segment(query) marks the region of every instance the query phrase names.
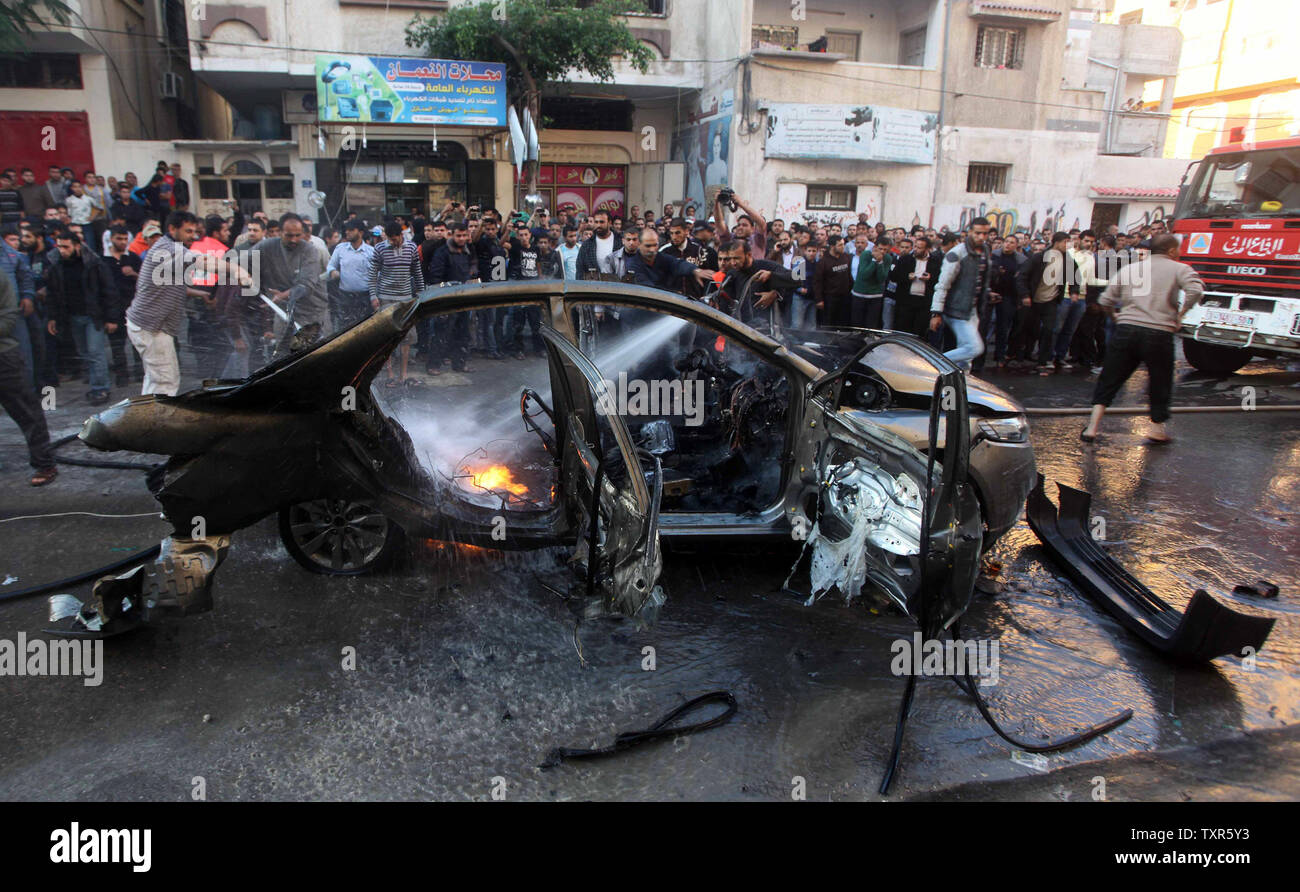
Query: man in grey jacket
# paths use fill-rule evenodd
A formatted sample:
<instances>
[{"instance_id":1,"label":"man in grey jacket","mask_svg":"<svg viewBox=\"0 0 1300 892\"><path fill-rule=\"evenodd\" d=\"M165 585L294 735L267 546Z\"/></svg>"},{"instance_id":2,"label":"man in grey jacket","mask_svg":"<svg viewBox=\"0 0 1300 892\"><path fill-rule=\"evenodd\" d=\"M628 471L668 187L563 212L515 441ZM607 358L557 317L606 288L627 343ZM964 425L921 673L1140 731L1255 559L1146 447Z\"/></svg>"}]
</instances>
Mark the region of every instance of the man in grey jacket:
<instances>
[{"instance_id":1,"label":"man in grey jacket","mask_svg":"<svg viewBox=\"0 0 1300 892\"><path fill-rule=\"evenodd\" d=\"M330 332L330 321L327 288L324 278L328 257L309 242L301 216L287 212L281 219L281 236L272 238L265 238L253 246L254 251L260 252L261 286L273 300L291 312L291 320L302 326L319 322L321 338Z\"/></svg>"},{"instance_id":2,"label":"man in grey jacket","mask_svg":"<svg viewBox=\"0 0 1300 892\"><path fill-rule=\"evenodd\" d=\"M1091 418L1079 436L1086 442L1095 441L1106 408L1139 365L1144 364L1148 369L1151 430L1145 442L1162 445L1171 442L1164 425L1168 418L1173 378L1175 333L1179 330L1183 316L1199 303L1205 288L1192 266L1178 262L1179 242L1175 236L1165 233L1152 238L1150 256L1127 266L1111 279L1098 302L1116 317L1115 333L1107 347L1103 368L1094 391ZM1184 295L1180 308L1179 291Z\"/></svg>"},{"instance_id":3,"label":"man in grey jacket","mask_svg":"<svg viewBox=\"0 0 1300 892\"><path fill-rule=\"evenodd\" d=\"M984 352L984 343L980 336L976 308L987 299L990 287L991 259L987 241L991 223L985 217L977 217L969 225L965 239L945 255L932 300L930 330L937 331L946 323L957 338L957 346L944 354L963 371L968 371L973 360Z\"/></svg>"}]
</instances>

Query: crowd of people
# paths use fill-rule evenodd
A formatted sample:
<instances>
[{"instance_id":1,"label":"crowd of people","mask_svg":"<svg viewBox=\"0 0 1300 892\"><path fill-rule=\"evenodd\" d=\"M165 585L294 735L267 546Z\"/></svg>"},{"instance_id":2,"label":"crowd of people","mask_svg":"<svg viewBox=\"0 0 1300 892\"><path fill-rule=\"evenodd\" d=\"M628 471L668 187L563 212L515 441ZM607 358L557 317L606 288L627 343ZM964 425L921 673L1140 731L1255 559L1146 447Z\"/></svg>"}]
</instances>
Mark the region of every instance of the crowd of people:
<instances>
[{"instance_id":1,"label":"crowd of people","mask_svg":"<svg viewBox=\"0 0 1300 892\"><path fill-rule=\"evenodd\" d=\"M300 326L324 336L395 302L414 300L432 286L481 281L596 279L633 282L700 300L765 332L847 326L900 331L928 340L964 369L1021 367L1046 375L1083 365L1097 373L1115 327L1102 307L1101 294L1117 271L1145 254L1165 230L1160 221L1136 233L1079 231L999 235L980 217L961 230L890 227L861 215L855 223L769 220L732 190L723 190L707 216L693 205L619 214L539 209L509 214L449 199L437 213L367 222L353 213L335 229L291 212L273 220L264 213L194 216L180 165L160 162L146 184L129 172L120 180L52 165L43 184L28 169L0 171L0 398L27 438L36 486L56 477L39 396L81 376L90 405L106 404L117 387L173 395L180 389L182 337L200 379L242 377L266 363ZM389 361L383 387L419 386L410 364L421 362L427 375L471 371L471 356L499 359L542 353L541 314L532 306L425 319ZM598 324L617 330L619 314L597 312Z\"/></svg>"}]
</instances>

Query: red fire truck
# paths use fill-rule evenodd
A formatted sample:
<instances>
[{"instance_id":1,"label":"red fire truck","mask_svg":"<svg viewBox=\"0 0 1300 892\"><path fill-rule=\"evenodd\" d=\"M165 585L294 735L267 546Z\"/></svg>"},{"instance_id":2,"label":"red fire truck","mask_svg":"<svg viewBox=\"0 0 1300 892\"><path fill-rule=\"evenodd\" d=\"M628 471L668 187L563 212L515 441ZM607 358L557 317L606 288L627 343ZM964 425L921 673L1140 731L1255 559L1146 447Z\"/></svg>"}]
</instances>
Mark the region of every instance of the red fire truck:
<instances>
[{"instance_id":1,"label":"red fire truck","mask_svg":"<svg viewBox=\"0 0 1300 892\"><path fill-rule=\"evenodd\" d=\"M1196 269L1207 287L1203 302L1185 317L1182 330L1184 353L1189 363L1200 371L1226 375L1244 366L1253 356L1300 356L1300 138L1223 145L1213 149L1185 174L1175 210L1173 230L1181 239L1181 259Z\"/></svg>"}]
</instances>

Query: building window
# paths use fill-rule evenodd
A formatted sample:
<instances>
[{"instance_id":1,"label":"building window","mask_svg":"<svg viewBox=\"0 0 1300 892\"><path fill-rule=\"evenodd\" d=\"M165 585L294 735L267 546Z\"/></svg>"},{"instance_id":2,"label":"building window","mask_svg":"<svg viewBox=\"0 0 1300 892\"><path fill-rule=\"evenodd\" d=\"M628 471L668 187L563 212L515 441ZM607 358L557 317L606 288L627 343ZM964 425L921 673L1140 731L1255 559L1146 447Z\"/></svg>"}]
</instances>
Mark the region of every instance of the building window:
<instances>
[{"instance_id":1,"label":"building window","mask_svg":"<svg viewBox=\"0 0 1300 892\"><path fill-rule=\"evenodd\" d=\"M1010 165L979 163L971 163L968 167L967 192L974 193L1006 193L1008 188Z\"/></svg>"},{"instance_id":2,"label":"building window","mask_svg":"<svg viewBox=\"0 0 1300 892\"><path fill-rule=\"evenodd\" d=\"M632 15L666 15L667 7L667 0L641 0L646 8L644 12L640 12L633 8L638 4L633 2L628 4L629 11L625 14ZM577 0L576 5L580 8L587 8L596 4L597 0Z\"/></svg>"},{"instance_id":3,"label":"building window","mask_svg":"<svg viewBox=\"0 0 1300 892\"><path fill-rule=\"evenodd\" d=\"M1012 69L1021 69L1023 64L1023 47L1026 33L1023 29L986 26L981 25L978 32L975 55L975 66L983 68Z\"/></svg>"},{"instance_id":4,"label":"building window","mask_svg":"<svg viewBox=\"0 0 1300 892\"><path fill-rule=\"evenodd\" d=\"M165 39L160 41L184 53L188 53L188 41L185 5L179 0L161 0L159 12L159 17L163 27Z\"/></svg>"},{"instance_id":5,"label":"building window","mask_svg":"<svg viewBox=\"0 0 1300 892\"><path fill-rule=\"evenodd\" d=\"M856 188L845 186L808 186L806 209L810 211L852 211L856 205Z\"/></svg>"},{"instance_id":6,"label":"building window","mask_svg":"<svg viewBox=\"0 0 1300 892\"><path fill-rule=\"evenodd\" d=\"M264 181L265 195L267 199L292 199L294 195L293 179L283 179L269 178Z\"/></svg>"},{"instance_id":7,"label":"building window","mask_svg":"<svg viewBox=\"0 0 1300 892\"><path fill-rule=\"evenodd\" d=\"M606 100L561 96L547 98L544 109L544 125L545 129L570 130L594 130L628 132L633 130L634 103L624 100Z\"/></svg>"},{"instance_id":8,"label":"building window","mask_svg":"<svg viewBox=\"0 0 1300 892\"><path fill-rule=\"evenodd\" d=\"M12 56L0 59L0 88L27 88L82 89L82 82L79 56L75 54L49 54L37 53L24 56Z\"/></svg>"},{"instance_id":9,"label":"building window","mask_svg":"<svg viewBox=\"0 0 1300 892\"><path fill-rule=\"evenodd\" d=\"M228 181L224 179L199 177L198 181L199 191L199 198L207 200L226 200L229 196Z\"/></svg>"}]
</instances>

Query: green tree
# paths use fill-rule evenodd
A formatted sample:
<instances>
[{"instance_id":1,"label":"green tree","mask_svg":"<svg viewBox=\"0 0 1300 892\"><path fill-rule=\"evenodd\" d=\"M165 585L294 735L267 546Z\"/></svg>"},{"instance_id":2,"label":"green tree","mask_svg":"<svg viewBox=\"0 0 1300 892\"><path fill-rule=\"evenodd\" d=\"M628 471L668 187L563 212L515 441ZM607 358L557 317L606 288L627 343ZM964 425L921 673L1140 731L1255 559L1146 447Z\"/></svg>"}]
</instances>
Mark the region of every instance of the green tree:
<instances>
[{"instance_id":1,"label":"green tree","mask_svg":"<svg viewBox=\"0 0 1300 892\"><path fill-rule=\"evenodd\" d=\"M539 129L541 125L541 89L548 81L560 81L571 71L585 73L604 83L614 79L614 57L622 57L644 74L653 58L652 52L633 35L620 15L645 8L644 4L628 0L590 0L579 5L580 0L486 0L454 6L439 17L426 19L418 15L406 28L406 41L409 46L422 48L430 57L467 61L500 62L506 64L508 100L518 109L527 109ZM529 192L537 192L537 164L530 164L528 180Z\"/></svg>"},{"instance_id":2,"label":"green tree","mask_svg":"<svg viewBox=\"0 0 1300 892\"><path fill-rule=\"evenodd\" d=\"M54 24L66 25L70 21L71 9L61 0L0 0L0 52L21 52L25 45L24 38L34 34L38 26Z\"/></svg>"}]
</instances>

